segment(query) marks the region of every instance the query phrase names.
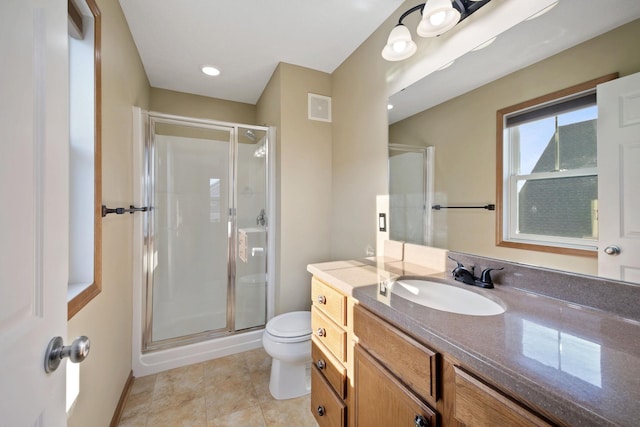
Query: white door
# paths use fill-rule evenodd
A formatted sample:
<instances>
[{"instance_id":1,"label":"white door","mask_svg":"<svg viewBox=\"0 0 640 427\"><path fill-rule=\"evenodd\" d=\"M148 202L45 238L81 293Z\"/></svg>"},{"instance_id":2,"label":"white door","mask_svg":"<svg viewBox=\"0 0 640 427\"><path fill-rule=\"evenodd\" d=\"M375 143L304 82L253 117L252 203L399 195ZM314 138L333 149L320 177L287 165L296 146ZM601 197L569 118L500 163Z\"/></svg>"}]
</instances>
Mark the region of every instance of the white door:
<instances>
[{"instance_id":1,"label":"white door","mask_svg":"<svg viewBox=\"0 0 640 427\"><path fill-rule=\"evenodd\" d=\"M68 261L68 103L67 0L2 0L0 6L0 283L0 426L62 426L66 425L65 402L65 363L55 372L46 375L44 368L45 350L51 338L58 335L66 338L66 294Z\"/></svg>"},{"instance_id":2,"label":"white door","mask_svg":"<svg viewBox=\"0 0 640 427\"><path fill-rule=\"evenodd\" d=\"M597 89L598 109L598 184L599 238L598 269L601 276L638 283L640 283L640 72L636 74L618 79L599 85Z\"/></svg>"}]
</instances>

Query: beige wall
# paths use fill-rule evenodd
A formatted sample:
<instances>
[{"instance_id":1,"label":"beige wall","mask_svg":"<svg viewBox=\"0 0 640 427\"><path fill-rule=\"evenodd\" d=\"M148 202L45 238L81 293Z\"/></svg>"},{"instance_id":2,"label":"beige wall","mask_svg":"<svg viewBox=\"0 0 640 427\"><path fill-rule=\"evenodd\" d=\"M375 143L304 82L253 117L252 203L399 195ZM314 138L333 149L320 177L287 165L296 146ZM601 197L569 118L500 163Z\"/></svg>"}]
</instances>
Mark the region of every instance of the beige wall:
<instances>
[{"instance_id":1,"label":"beige wall","mask_svg":"<svg viewBox=\"0 0 640 427\"><path fill-rule=\"evenodd\" d=\"M345 61L332 74L333 103L332 156L332 208L331 231L331 254L334 259L360 258L365 256L367 247L376 249L376 195L387 194L387 143L388 139L387 98L387 86L392 80L392 64L383 60L380 53L390 30L397 21L399 13L396 12ZM405 10L412 5L398 9Z\"/></svg>"},{"instance_id":2,"label":"beige wall","mask_svg":"<svg viewBox=\"0 0 640 427\"><path fill-rule=\"evenodd\" d=\"M108 426L131 369L132 314L132 219L129 215L117 216L112 215L103 219L103 261L102 292L68 322L68 343L80 335L87 335L92 343L90 356L80 365L80 395L68 421L69 427ZM134 44L117 0L97 0L102 16L102 137L103 201L110 206L128 206L132 199L132 105L148 108L149 85Z\"/></svg>"},{"instance_id":3,"label":"beige wall","mask_svg":"<svg viewBox=\"0 0 640 427\"><path fill-rule=\"evenodd\" d=\"M485 86L390 126L390 140L395 143L435 146L435 169L436 203L482 203L495 202L496 158L496 136L495 119L497 110L526 100L614 72L619 72L621 76L640 71L640 57L636 40L640 40L640 20L638 20L500 79ZM596 258L574 257L495 247L495 212L479 211L440 211L434 213L436 246L472 253L592 274L597 272Z\"/></svg>"},{"instance_id":4,"label":"beige wall","mask_svg":"<svg viewBox=\"0 0 640 427\"><path fill-rule=\"evenodd\" d=\"M278 219L277 259L278 267L276 271L278 285L275 306L276 314L288 311L310 309L310 278L306 270L306 264L329 260L330 211L331 205L331 123L307 120L307 106L308 92L331 97L331 80L329 74L281 62L274 73L258 103L258 120L260 124L277 126L277 200Z\"/></svg>"},{"instance_id":5,"label":"beige wall","mask_svg":"<svg viewBox=\"0 0 640 427\"><path fill-rule=\"evenodd\" d=\"M198 118L202 118L229 122L256 125L256 106L249 104L213 98L156 88L151 88L149 109L156 112Z\"/></svg>"}]
</instances>

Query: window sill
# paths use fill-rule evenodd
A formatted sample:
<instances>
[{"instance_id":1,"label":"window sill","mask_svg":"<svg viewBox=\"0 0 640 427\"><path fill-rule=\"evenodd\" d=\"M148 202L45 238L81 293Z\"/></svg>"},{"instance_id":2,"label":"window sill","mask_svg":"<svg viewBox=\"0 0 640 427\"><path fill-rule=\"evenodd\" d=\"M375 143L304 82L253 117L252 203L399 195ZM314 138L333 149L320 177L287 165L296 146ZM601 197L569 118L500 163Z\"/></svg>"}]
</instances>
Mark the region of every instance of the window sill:
<instances>
[{"instance_id":1,"label":"window sill","mask_svg":"<svg viewBox=\"0 0 640 427\"><path fill-rule=\"evenodd\" d=\"M582 249L565 247L544 245L510 241L503 241L505 240L497 242L497 246L511 248L558 254L596 258L598 254L596 248L592 249Z\"/></svg>"},{"instance_id":2,"label":"window sill","mask_svg":"<svg viewBox=\"0 0 640 427\"><path fill-rule=\"evenodd\" d=\"M68 313L67 320L69 320L101 292L100 287L95 282L90 284L82 283L77 283L69 284L67 296L68 306Z\"/></svg>"}]
</instances>

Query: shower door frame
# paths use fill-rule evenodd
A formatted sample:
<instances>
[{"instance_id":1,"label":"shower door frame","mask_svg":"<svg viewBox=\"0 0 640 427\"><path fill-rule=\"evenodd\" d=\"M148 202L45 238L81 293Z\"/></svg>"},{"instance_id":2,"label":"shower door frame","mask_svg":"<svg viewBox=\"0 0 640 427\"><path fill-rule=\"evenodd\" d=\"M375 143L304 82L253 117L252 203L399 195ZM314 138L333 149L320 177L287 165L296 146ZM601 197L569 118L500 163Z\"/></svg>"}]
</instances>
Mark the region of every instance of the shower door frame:
<instances>
[{"instance_id":1,"label":"shower door frame","mask_svg":"<svg viewBox=\"0 0 640 427\"><path fill-rule=\"evenodd\" d=\"M266 233L267 248L265 280L266 284L265 313L265 322L273 316L273 303L275 296L273 289L275 265L273 251L276 247L273 243L275 216L275 198L273 186L275 176L274 155L275 128L187 117L148 111L141 111L145 129L143 161L143 204L151 208L144 213L143 228L143 264L142 327L142 353L157 351L262 329L263 325L235 331L237 228L237 208L238 134L239 128L264 131L266 136L265 144L266 150L265 161L266 165L265 186L267 190L266 207L267 217L270 221ZM205 129L229 131L230 136L229 159L229 195L228 222L227 285L226 326L222 328L153 341L153 274L149 264L153 261L154 242L153 215L154 197L151 190L154 186L154 128L155 123L189 126Z\"/></svg>"}]
</instances>

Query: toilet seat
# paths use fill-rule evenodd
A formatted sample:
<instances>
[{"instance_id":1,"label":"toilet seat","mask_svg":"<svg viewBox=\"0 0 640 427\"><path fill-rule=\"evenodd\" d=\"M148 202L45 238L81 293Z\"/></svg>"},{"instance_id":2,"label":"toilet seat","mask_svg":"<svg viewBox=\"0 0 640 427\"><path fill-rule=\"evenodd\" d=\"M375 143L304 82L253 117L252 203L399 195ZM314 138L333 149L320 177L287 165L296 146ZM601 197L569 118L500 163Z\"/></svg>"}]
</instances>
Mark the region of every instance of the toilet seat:
<instances>
[{"instance_id":1,"label":"toilet seat","mask_svg":"<svg viewBox=\"0 0 640 427\"><path fill-rule=\"evenodd\" d=\"M291 312L279 315L271 319L266 326L266 332L272 337L274 341L285 343L301 342L310 339L312 332L310 314L308 311L299 311L295 312Z\"/></svg>"}]
</instances>

